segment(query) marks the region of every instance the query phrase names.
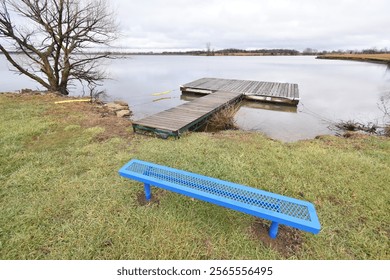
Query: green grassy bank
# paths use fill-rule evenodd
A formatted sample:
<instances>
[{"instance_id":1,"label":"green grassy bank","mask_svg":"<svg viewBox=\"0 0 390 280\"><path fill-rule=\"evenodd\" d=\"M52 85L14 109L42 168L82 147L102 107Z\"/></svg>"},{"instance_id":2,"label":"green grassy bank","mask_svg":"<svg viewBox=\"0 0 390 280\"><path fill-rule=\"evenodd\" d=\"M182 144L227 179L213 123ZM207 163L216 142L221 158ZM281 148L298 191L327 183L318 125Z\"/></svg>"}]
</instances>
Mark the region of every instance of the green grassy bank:
<instances>
[{"instance_id":1,"label":"green grassy bank","mask_svg":"<svg viewBox=\"0 0 390 280\"><path fill-rule=\"evenodd\" d=\"M186 135L179 140L164 140L132 134L128 123L114 118L103 118L87 104L54 104L55 97L0 95L0 259L389 259L390 175L390 139L377 137L341 138L326 136L313 140L286 144L268 139L260 134L235 131L219 133L194 133ZM148 205L143 202L142 184L121 178L117 173L118 169L131 158L146 160L310 201L315 204L322 227L321 231L317 236L282 226L277 240L270 240L265 232L269 223L244 214L168 192L154 189L154 201Z\"/></svg>"}]
</instances>

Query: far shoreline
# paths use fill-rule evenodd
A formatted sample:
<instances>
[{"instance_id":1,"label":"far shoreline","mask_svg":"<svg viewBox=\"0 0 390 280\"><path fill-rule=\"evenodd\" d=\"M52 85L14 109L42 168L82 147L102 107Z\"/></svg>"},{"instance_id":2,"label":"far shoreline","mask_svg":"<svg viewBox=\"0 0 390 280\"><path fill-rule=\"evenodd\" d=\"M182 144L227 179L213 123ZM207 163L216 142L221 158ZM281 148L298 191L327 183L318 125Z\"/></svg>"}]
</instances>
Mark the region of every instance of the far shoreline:
<instances>
[{"instance_id":1,"label":"far shoreline","mask_svg":"<svg viewBox=\"0 0 390 280\"><path fill-rule=\"evenodd\" d=\"M387 54L326 54L317 56L316 59L324 59L343 60L348 60L366 62L385 64L390 65L390 54L386 53Z\"/></svg>"}]
</instances>

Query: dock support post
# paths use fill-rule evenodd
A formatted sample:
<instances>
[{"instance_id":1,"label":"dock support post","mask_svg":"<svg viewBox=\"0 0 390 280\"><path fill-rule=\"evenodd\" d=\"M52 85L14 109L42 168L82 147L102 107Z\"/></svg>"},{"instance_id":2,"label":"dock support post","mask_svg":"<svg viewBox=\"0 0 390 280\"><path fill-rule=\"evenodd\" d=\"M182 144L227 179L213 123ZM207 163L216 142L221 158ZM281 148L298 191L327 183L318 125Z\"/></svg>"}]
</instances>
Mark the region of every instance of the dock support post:
<instances>
[{"instance_id":1,"label":"dock support post","mask_svg":"<svg viewBox=\"0 0 390 280\"><path fill-rule=\"evenodd\" d=\"M144 186L144 188L146 200L150 201L151 197L151 189L150 184L145 183Z\"/></svg>"},{"instance_id":2,"label":"dock support post","mask_svg":"<svg viewBox=\"0 0 390 280\"><path fill-rule=\"evenodd\" d=\"M269 236L273 239L277 238L275 237L277 236L279 223L278 223L274 221L271 224L269 231Z\"/></svg>"}]
</instances>

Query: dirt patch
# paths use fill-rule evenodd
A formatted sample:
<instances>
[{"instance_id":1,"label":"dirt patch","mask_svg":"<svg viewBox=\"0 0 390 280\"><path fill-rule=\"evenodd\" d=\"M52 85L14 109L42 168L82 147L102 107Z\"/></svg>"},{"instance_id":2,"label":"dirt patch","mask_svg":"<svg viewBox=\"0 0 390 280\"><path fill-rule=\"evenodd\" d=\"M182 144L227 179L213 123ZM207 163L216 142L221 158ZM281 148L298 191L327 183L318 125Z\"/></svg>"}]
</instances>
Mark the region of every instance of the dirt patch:
<instances>
[{"instance_id":1,"label":"dirt patch","mask_svg":"<svg viewBox=\"0 0 390 280\"><path fill-rule=\"evenodd\" d=\"M345 203L336 196L332 195L330 195L329 197L328 195L328 200L334 205L344 205Z\"/></svg>"},{"instance_id":2,"label":"dirt patch","mask_svg":"<svg viewBox=\"0 0 390 280\"><path fill-rule=\"evenodd\" d=\"M98 134L94 139L98 141L104 141L116 137L129 139L133 136L130 119L126 118L120 118L112 114L107 113L107 111L101 108L98 104L88 103L86 102L74 103L54 104L54 102L50 109L46 113L46 115L54 115L58 118L61 118L68 123L73 122L79 125L83 128L100 127L104 128L104 132Z\"/></svg>"},{"instance_id":3,"label":"dirt patch","mask_svg":"<svg viewBox=\"0 0 390 280\"><path fill-rule=\"evenodd\" d=\"M371 137L367 134L357 132L353 132L349 131L347 132L342 135L344 138L357 139L365 139Z\"/></svg>"},{"instance_id":4,"label":"dirt patch","mask_svg":"<svg viewBox=\"0 0 390 280\"><path fill-rule=\"evenodd\" d=\"M80 122L80 125L85 128L94 127L100 127L104 128L104 132L98 134L95 138L98 141L104 141L111 138L115 137L126 138L131 138L132 134L131 125L131 121L127 119L121 118L114 116L107 116L101 117L97 112L92 112L92 114L88 116Z\"/></svg>"},{"instance_id":5,"label":"dirt patch","mask_svg":"<svg viewBox=\"0 0 390 280\"><path fill-rule=\"evenodd\" d=\"M212 242L210 238L208 236L204 241L204 245L206 249L208 257L209 256L211 256L212 255L214 251L214 247Z\"/></svg>"},{"instance_id":6,"label":"dirt patch","mask_svg":"<svg viewBox=\"0 0 390 280\"><path fill-rule=\"evenodd\" d=\"M256 219L250 228L250 233L255 240L259 240L266 246L275 250L281 254L284 258L288 258L297 254L301 249L303 244L302 232L296 229L282 225L279 225L279 229L277 237L274 239L270 238L268 234L270 224L260 219Z\"/></svg>"},{"instance_id":7,"label":"dirt patch","mask_svg":"<svg viewBox=\"0 0 390 280\"><path fill-rule=\"evenodd\" d=\"M49 247L45 246L44 247L40 247L39 250L39 252L43 254L44 255L49 255L51 253L51 249Z\"/></svg>"},{"instance_id":8,"label":"dirt patch","mask_svg":"<svg viewBox=\"0 0 390 280\"><path fill-rule=\"evenodd\" d=\"M146 200L145 194L142 190L141 192L137 193L137 201L140 206L152 205L156 205L159 206L160 204L159 194L161 194L157 191L154 192L153 191L151 200Z\"/></svg>"}]
</instances>

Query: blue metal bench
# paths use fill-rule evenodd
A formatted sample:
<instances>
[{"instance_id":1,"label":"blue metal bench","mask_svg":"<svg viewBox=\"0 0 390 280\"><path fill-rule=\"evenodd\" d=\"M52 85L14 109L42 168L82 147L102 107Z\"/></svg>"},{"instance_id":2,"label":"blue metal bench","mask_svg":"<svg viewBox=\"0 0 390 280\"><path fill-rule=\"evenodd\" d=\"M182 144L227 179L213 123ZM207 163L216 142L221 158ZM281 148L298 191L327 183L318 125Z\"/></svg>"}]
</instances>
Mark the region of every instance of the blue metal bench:
<instances>
[{"instance_id":1,"label":"blue metal bench","mask_svg":"<svg viewBox=\"0 0 390 280\"><path fill-rule=\"evenodd\" d=\"M143 161L133 159L122 167L118 172L121 176L144 183L145 194L147 200L151 200L151 185L188 196L258 217L272 221L269 231L269 237L276 238L279 224L283 224L316 234L319 232L321 227L313 204L308 202L237 184L180 170Z\"/></svg>"}]
</instances>

